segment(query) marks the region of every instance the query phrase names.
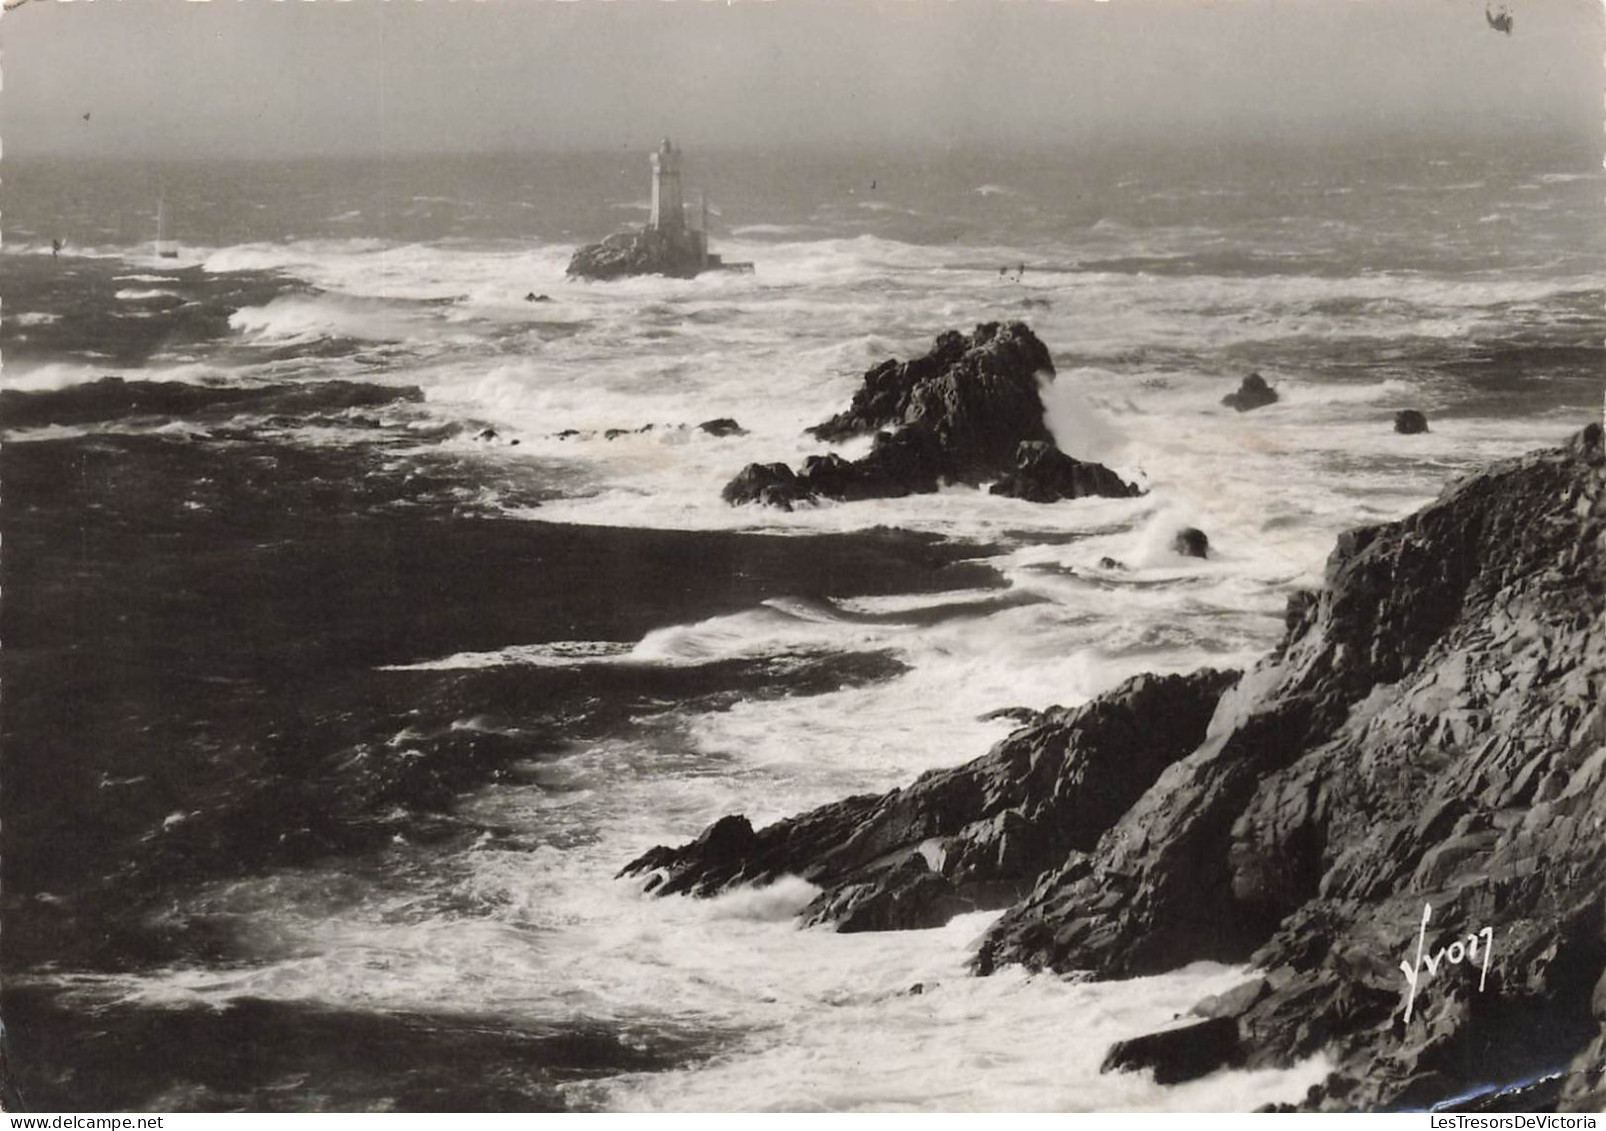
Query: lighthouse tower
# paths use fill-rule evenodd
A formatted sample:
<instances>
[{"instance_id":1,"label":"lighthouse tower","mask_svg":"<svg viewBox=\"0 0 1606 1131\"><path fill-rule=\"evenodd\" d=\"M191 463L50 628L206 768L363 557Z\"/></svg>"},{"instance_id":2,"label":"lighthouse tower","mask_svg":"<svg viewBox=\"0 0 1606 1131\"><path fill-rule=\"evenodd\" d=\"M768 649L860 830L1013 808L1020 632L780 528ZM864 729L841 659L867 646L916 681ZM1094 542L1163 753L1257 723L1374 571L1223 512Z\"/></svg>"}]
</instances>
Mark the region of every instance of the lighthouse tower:
<instances>
[{"instance_id":1,"label":"lighthouse tower","mask_svg":"<svg viewBox=\"0 0 1606 1131\"><path fill-rule=\"evenodd\" d=\"M669 139L665 138L658 150L651 155L653 174L650 228L668 234L679 234L685 230L681 175L681 152L675 149Z\"/></svg>"}]
</instances>

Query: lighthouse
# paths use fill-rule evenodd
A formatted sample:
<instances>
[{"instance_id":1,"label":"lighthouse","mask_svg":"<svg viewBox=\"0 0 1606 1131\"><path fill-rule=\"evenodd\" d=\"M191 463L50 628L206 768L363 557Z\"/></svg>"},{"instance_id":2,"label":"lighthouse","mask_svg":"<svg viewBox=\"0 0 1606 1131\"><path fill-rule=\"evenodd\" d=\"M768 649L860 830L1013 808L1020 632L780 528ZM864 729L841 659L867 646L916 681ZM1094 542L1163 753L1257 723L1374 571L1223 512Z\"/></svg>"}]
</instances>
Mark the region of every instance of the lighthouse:
<instances>
[{"instance_id":1,"label":"lighthouse","mask_svg":"<svg viewBox=\"0 0 1606 1131\"><path fill-rule=\"evenodd\" d=\"M653 170L650 228L667 234L683 232L685 227L681 175L681 152L675 149L669 139L664 138L658 150L650 156Z\"/></svg>"},{"instance_id":2,"label":"lighthouse","mask_svg":"<svg viewBox=\"0 0 1606 1131\"><path fill-rule=\"evenodd\" d=\"M566 272L571 278L608 279L624 276L658 274L687 279L708 270L752 273L752 262L728 262L708 250L709 209L705 197L692 217L686 216L682 178L682 154L667 137L651 155L652 187L650 216L643 230L616 233L599 243L577 249Z\"/></svg>"}]
</instances>

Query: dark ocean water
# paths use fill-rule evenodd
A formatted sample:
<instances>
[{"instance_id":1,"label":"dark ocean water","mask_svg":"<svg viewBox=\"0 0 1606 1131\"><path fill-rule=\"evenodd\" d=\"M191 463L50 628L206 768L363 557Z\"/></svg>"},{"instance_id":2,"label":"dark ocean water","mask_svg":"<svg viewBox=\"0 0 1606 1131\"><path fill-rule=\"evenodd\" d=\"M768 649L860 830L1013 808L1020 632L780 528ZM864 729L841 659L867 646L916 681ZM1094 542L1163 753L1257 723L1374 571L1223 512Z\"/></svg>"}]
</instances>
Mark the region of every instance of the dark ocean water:
<instances>
[{"instance_id":1,"label":"dark ocean water","mask_svg":"<svg viewBox=\"0 0 1606 1131\"><path fill-rule=\"evenodd\" d=\"M259 164L26 163L6 175L0 473L5 1017L25 1095L35 1107L302 1110L800 1107L1242 1108L1303 1093L1321 1063L1168 1089L1095 1071L1107 1041L1149 1028L1236 974L1216 967L1113 987L960 972L986 915L892 937L795 930L802 880L705 903L648 900L612 873L650 844L689 837L727 811L765 820L976 756L1008 729L989 709L1079 702L1135 671L1249 662L1276 639L1288 590L1314 581L1337 531L1413 508L1455 474L1562 436L1599 410L1602 387L1602 173L1589 148L1537 140L1531 147L867 154L688 153L688 185L707 186L717 250L759 264L755 275L583 285L562 279L573 246L645 216L643 153ZM1147 499L1034 506L969 490L780 514L725 507L718 487L749 460L797 460L816 447L801 430L839 408L869 364L921 351L940 330L1003 318L1026 320L1050 347L1060 376L1044 395L1060 446L1148 479ZM1278 405L1241 417L1218 402L1252 368L1281 391ZM1210 532L1211 562L1175 558L1168 538L1181 522ZM181 256L157 260L150 246L160 196ZM1426 410L1430 434L1395 436L1394 411ZM734 416L746 434L716 438L695 425Z\"/></svg>"}]
</instances>

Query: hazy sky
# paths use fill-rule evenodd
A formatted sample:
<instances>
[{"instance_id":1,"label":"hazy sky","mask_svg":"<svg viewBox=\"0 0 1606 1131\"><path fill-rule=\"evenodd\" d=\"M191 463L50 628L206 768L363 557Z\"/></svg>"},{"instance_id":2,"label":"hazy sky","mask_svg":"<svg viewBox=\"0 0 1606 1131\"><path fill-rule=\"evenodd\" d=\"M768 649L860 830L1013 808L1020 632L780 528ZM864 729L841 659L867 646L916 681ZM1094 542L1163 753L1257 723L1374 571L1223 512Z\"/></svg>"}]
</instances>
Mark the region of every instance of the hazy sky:
<instances>
[{"instance_id":1,"label":"hazy sky","mask_svg":"<svg viewBox=\"0 0 1606 1131\"><path fill-rule=\"evenodd\" d=\"M1566 131L1585 139L1601 136L1605 35L1600 0L1512 0L1513 36L1489 29L1479 0L652 0L31 0L0 18L0 140L9 159L40 153L271 156L299 153L640 146L667 132L691 145L1074 142L1113 137L1246 137L1416 130Z\"/></svg>"}]
</instances>

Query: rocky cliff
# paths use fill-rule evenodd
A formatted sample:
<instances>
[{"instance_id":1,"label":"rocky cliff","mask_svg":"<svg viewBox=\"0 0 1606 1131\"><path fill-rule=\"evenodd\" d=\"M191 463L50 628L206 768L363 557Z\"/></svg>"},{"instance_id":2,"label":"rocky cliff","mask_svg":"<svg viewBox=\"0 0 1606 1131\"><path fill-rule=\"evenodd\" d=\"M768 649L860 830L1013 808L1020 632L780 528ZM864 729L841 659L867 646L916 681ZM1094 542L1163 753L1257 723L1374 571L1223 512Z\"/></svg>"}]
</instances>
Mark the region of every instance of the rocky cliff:
<instances>
[{"instance_id":1,"label":"rocky cliff","mask_svg":"<svg viewBox=\"0 0 1606 1131\"><path fill-rule=\"evenodd\" d=\"M788 508L800 501L819 498L850 500L934 492L943 482L973 484L997 480L992 491L1042 502L1093 494L1123 497L1142 493L1100 465L1078 461L1058 451L1046 426L1038 381L1055 373L1048 350L1026 325L1018 323L978 325L969 336L951 330L940 335L929 353L907 361L888 360L868 370L847 409L807 432L831 444L870 434L876 438L868 456L850 462L835 453L809 457L798 472L783 464L751 464L724 488L723 497L732 504L756 502Z\"/></svg>"},{"instance_id":2,"label":"rocky cliff","mask_svg":"<svg viewBox=\"0 0 1606 1131\"><path fill-rule=\"evenodd\" d=\"M1426 1106L1496 1087L1526 1085L1523 1102L1593 1110L1606 1100L1606 692L1606 461L1599 424L1561 448L1510 461L1449 487L1437 501L1403 521L1346 533L1331 556L1323 590L1291 600L1283 642L1237 682L1217 673L1138 680L1076 710L1050 713L969 765L925 776L904 791L849 800L755 832L740 818L726 818L688 847L652 850L625 870L653 873L658 891L704 893L796 872L824 888L807 915L857 930L932 925L968 907L1007 906L974 959L978 974L1008 963L1110 979L1160 971L1201 959L1250 962L1260 972L1238 991L1196 1007L1209 1021L1112 1051L1110 1067L1150 1064L1167 1080L1229 1064L1287 1063L1325 1050L1338 1068L1304 1103L1321 1110Z\"/></svg>"}]
</instances>

